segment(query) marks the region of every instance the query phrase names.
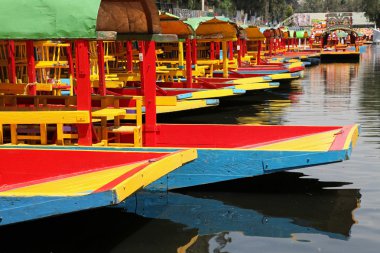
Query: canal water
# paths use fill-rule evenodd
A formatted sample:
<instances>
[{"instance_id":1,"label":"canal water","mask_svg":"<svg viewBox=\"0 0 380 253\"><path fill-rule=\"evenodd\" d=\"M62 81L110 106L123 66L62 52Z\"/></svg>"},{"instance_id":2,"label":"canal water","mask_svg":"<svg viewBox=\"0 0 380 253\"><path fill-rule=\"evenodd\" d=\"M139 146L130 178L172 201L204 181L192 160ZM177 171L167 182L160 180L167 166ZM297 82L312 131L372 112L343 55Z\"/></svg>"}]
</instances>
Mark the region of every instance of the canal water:
<instances>
[{"instance_id":1,"label":"canal water","mask_svg":"<svg viewBox=\"0 0 380 253\"><path fill-rule=\"evenodd\" d=\"M357 123L361 124L361 135L352 156L351 160L340 163L263 176L251 179L162 194L143 192L132 197L120 206L113 208L105 208L4 227L0 227L0 252L154 252L171 253L266 252L379 252L380 248L380 61L380 46L371 46L362 54L360 64L324 64L306 69L304 79L293 81L290 87L261 94L259 98L252 96L244 97L239 104L224 100L221 107L199 112L194 116L180 114L175 117L160 119L173 122L296 125L343 125Z\"/></svg>"}]
</instances>

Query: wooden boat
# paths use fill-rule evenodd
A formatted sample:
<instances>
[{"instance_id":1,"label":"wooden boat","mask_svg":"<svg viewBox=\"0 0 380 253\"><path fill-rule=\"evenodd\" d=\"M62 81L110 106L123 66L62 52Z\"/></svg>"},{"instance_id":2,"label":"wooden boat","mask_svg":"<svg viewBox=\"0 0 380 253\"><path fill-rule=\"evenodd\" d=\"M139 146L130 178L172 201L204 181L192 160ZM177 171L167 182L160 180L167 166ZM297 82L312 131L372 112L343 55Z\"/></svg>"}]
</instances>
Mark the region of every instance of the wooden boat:
<instances>
[{"instance_id":1,"label":"wooden boat","mask_svg":"<svg viewBox=\"0 0 380 253\"><path fill-rule=\"evenodd\" d=\"M124 151L113 148L105 150L99 150L95 148L89 148L81 150L58 149L53 147L40 147L36 148L0 146L0 168L2 177L0 191L0 206L1 220L0 225L5 225L45 217L93 208L117 204L138 190L185 163L195 159L197 151L193 150L175 152L164 152Z\"/></svg>"},{"instance_id":2,"label":"wooden boat","mask_svg":"<svg viewBox=\"0 0 380 253\"><path fill-rule=\"evenodd\" d=\"M165 190L247 177L284 170L342 161L349 158L359 132L359 126L308 127L236 125L200 125L156 124L157 107L155 62L156 58L155 41L172 36L159 34L159 26L155 26L157 20L155 2L148 0L132 2L128 1L85 1L45 2L46 8L41 8L33 0L15 9L15 3L9 0L8 7L1 9L0 14L6 17L16 9L28 14L17 20L22 30L0 30L0 39L27 39L28 83L36 82L32 39L55 39L70 38L75 34L75 51L76 103L70 102L71 97L64 101L64 108L54 108L58 102L36 95L32 89L29 95L34 96L33 103L21 109L18 105L23 98L5 96L2 101L12 100L11 106L3 102L0 118L0 145L0 154L3 172L7 177L2 179L3 221L16 222L116 203L135 191L158 179L150 189ZM121 97L107 96L104 72L99 71L99 97L91 93L89 45L88 40L139 40L142 60L140 66L142 81L141 97ZM129 14L118 10L133 11L137 8L144 16L140 20L151 20L142 28L119 24L120 20L127 19ZM45 201L36 197L50 194L54 198L58 197L68 201L67 205L42 206L43 212L38 210L37 200ZM22 198L20 209L30 210L36 214L29 217L20 215L12 221L12 213L8 211L14 203L7 198ZM38 20L27 18L40 15L41 10L59 10L59 19L52 23L42 23ZM194 159L197 155L193 148L199 149L197 161L184 166L177 174L166 174L172 170ZM65 189L74 182L85 187ZM70 201L73 196L86 195L75 202ZM19 157L28 157L27 163L20 162ZM130 185L134 176L139 178L136 184ZM94 163L81 162L86 156ZM137 171L147 173L143 180ZM83 11L72 15L72 8ZM99 63L103 62L101 58L103 50L99 50ZM103 194L92 194L103 191L108 201L104 201ZM114 197L120 190L129 192ZM120 107L122 99L129 107ZM98 185L84 183L95 180ZM9 69L15 69L11 59ZM49 18L58 14L48 12ZM141 119L144 107L145 122ZM124 157L115 160L113 156Z\"/></svg>"},{"instance_id":3,"label":"wooden boat","mask_svg":"<svg viewBox=\"0 0 380 253\"><path fill-rule=\"evenodd\" d=\"M305 69L304 65L300 62L299 63L295 63L280 65L263 65L237 68L236 70L232 69L229 69L229 74L228 72L229 77L241 78L248 77L268 76L269 75L285 73L301 73ZM217 77L222 77L223 75L221 71L214 71L214 76Z\"/></svg>"},{"instance_id":4,"label":"wooden boat","mask_svg":"<svg viewBox=\"0 0 380 253\"><path fill-rule=\"evenodd\" d=\"M321 62L360 62L360 54L358 37L358 33L353 29L351 13L346 13L345 12L343 16L339 16L335 13L327 13L326 16L326 29L322 35L322 43ZM355 50L351 50L348 46L355 45ZM341 33L345 34L342 36L339 34Z\"/></svg>"}]
</instances>

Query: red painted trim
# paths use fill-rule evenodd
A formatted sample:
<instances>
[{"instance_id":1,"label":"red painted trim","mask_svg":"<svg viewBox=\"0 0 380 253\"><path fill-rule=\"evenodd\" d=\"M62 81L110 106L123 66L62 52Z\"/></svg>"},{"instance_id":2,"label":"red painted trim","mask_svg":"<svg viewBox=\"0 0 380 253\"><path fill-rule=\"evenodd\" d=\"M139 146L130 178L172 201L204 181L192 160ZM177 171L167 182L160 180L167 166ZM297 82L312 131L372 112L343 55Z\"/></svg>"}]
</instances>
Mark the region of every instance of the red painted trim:
<instances>
[{"instance_id":1,"label":"red painted trim","mask_svg":"<svg viewBox=\"0 0 380 253\"><path fill-rule=\"evenodd\" d=\"M129 171L112 181L95 190L93 193L96 193L106 191L113 188L125 180L131 177L148 166L149 164L149 162L147 162Z\"/></svg>"},{"instance_id":2,"label":"red painted trim","mask_svg":"<svg viewBox=\"0 0 380 253\"><path fill-rule=\"evenodd\" d=\"M346 126L342 127L342 129L337 135L336 133L336 137L333 143L330 148L330 150L339 150L343 149L349 133L354 126L355 125L348 125L350 126Z\"/></svg>"},{"instance_id":3,"label":"red painted trim","mask_svg":"<svg viewBox=\"0 0 380 253\"><path fill-rule=\"evenodd\" d=\"M98 70L99 82L99 86L98 91L101 96L105 96L106 94L105 74L104 57L104 46L103 41L97 41L97 47L98 65Z\"/></svg>"},{"instance_id":4,"label":"red painted trim","mask_svg":"<svg viewBox=\"0 0 380 253\"><path fill-rule=\"evenodd\" d=\"M341 127L335 126L318 127L310 126L257 126L235 125L188 125L166 124L159 124L159 130L157 137L157 146L166 147L186 147L209 148L239 148L274 141L274 142L297 137L338 129Z\"/></svg>"},{"instance_id":5,"label":"red painted trim","mask_svg":"<svg viewBox=\"0 0 380 253\"><path fill-rule=\"evenodd\" d=\"M37 180L51 181L54 178L61 178L78 174L89 173L87 172L107 169L152 159L158 159L169 154L164 152L160 153L138 152L117 152L95 151L71 150L39 150L17 149L2 149L0 152L0 181L1 191L8 189L32 184Z\"/></svg>"},{"instance_id":6,"label":"red painted trim","mask_svg":"<svg viewBox=\"0 0 380 253\"><path fill-rule=\"evenodd\" d=\"M155 41L145 41L143 42L139 42L140 46L140 53L142 54L143 58L140 64L141 83L144 95L144 99L146 111L145 114L145 119L144 138L146 145L151 146L155 146L156 142L156 133L157 129L156 124L156 64Z\"/></svg>"},{"instance_id":7,"label":"red painted trim","mask_svg":"<svg viewBox=\"0 0 380 253\"><path fill-rule=\"evenodd\" d=\"M89 53L89 42L85 40L75 40L76 58L76 68L77 90L77 110L85 110L89 111L90 117L90 123L91 121L91 91L90 76ZM92 146L92 123L87 124L78 124L78 144L82 146Z\"/></svg>"},{"instance_id":8,"label":"red painted trim","mask_svg":"<svg viewBox=\"0 0 380 253\"><path fill-rule=\"evenodd\" d=\"M16 71L15 56L15 45L13 40L9 40L8 43L8 74L9 84L10 82L12 84L17 83Z\"/></svg>"}]
</instances>

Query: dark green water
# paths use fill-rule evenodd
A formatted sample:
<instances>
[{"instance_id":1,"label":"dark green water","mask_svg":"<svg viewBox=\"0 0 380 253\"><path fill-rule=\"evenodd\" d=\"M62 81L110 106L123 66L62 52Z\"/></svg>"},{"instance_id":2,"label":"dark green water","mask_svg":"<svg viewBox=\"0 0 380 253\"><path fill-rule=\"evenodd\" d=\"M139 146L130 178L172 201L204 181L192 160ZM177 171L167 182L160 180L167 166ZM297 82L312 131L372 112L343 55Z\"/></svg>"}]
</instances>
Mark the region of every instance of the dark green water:
<instances>
[{"instance_id":1,"label":"dark green water","mask_svg":"<svg viewBox=\"0 0 380 253\"><path fill-rule=\"evenodd\" d=\"M251 123L293 125L342 125L356 123L361 124L362 132L351 159L346 162L260 177L221 185L162 194L143 193L131 198L127 203L116 208L106 208L0 228L0 252L186 252L190 253L251 252L380 252L380 62L380 47L369 47L362 56L360 64L326 64L307 69L304 79L292 82L291 89L273 91L258 99L246 97L238 105L226 102L222 106L194 116L179 115L174 119L162 119L179 122L232 123L246 124Z\"/></svg>"}]
</instances>

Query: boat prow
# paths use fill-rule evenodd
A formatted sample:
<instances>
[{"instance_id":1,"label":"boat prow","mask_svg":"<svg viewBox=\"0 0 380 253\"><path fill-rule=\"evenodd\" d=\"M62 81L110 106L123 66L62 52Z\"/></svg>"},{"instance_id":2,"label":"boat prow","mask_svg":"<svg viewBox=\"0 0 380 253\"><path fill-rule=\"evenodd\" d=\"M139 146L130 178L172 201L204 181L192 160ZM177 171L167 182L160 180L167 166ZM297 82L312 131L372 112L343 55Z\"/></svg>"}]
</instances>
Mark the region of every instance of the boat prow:
<instances>
[{"instance_id":1,"label":"boat prow","mask_svg":"<svg viewBox=\"0 0 380 253\"><path fill-rule=\"evenodd\" d=\"M198 159L170 173L165 177L151 184L148 189L163 190L180 188L250 177L282 171L322 165L332 163L341 162L350 158L351 152L356 143L359 133L359 125L341 126L264 126L244 125L240 126L226 125L159 125L160 131L157 141L162 150L173 148L198 148Z\"/></svg>"},{"instance_id":2,"label":"boat prow","mask_svg":"<svg viewBox=\"0 0 380 253\"><path fill-rule=\"evenodd\" d=\"M138 190L145 187L156 180L186 163L196 159L197 152L193 149L170 152L127 151L116 148L99 148L71 149L48 147L23 147L1 146L0 153L1 182L0 191L0 225L4 225L93 208L117 204Z\"/></svg>"}]
</instances>

